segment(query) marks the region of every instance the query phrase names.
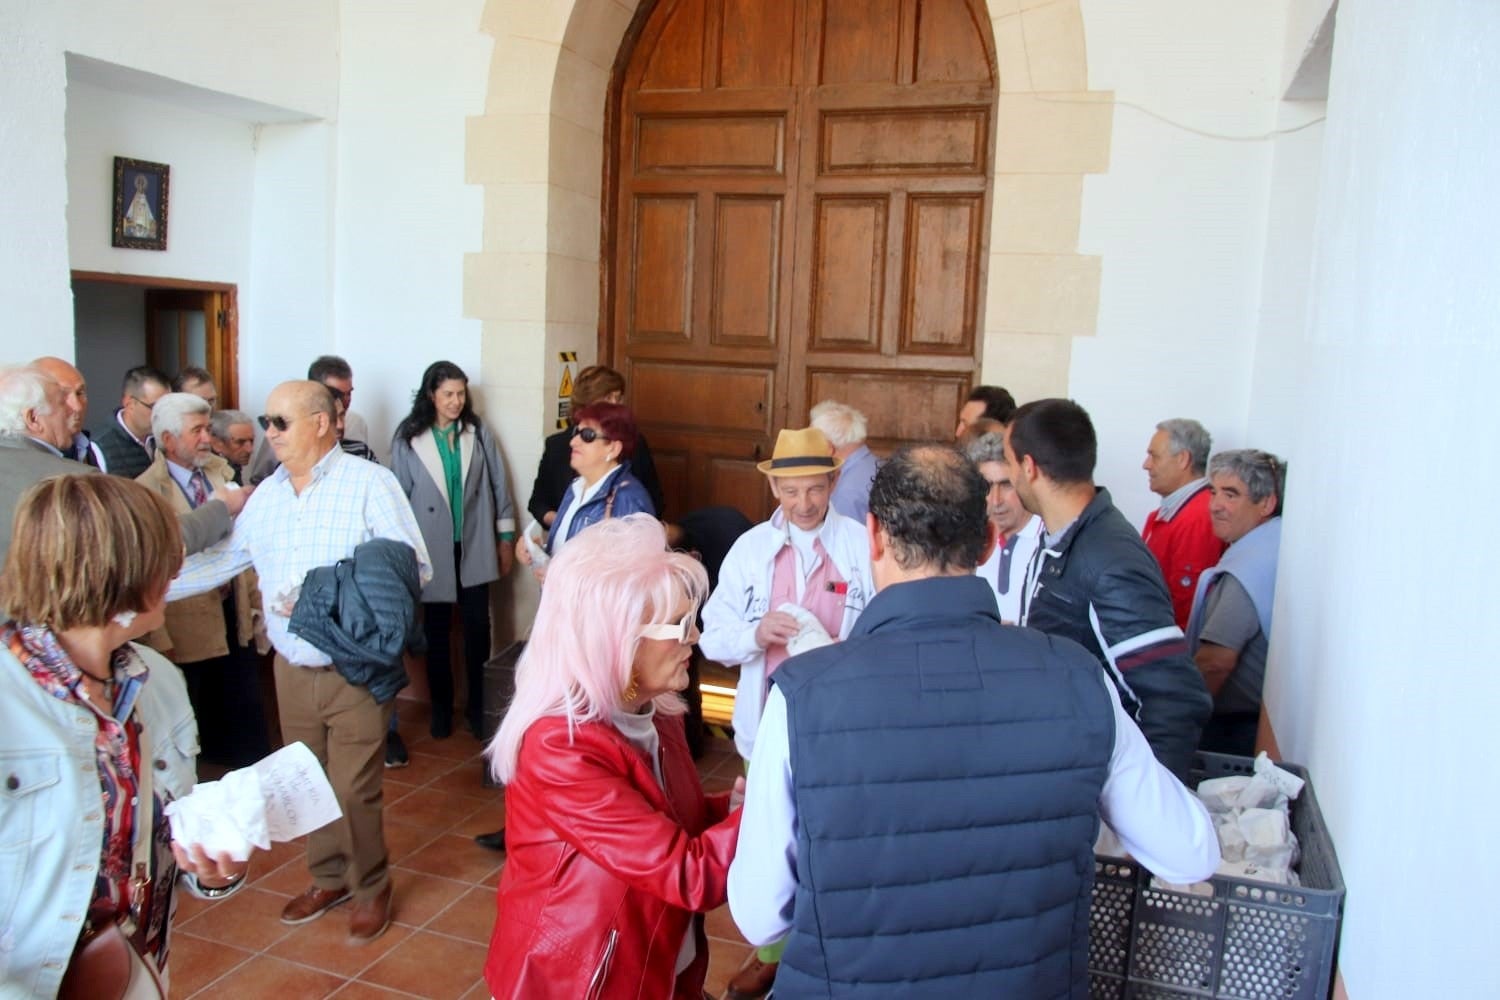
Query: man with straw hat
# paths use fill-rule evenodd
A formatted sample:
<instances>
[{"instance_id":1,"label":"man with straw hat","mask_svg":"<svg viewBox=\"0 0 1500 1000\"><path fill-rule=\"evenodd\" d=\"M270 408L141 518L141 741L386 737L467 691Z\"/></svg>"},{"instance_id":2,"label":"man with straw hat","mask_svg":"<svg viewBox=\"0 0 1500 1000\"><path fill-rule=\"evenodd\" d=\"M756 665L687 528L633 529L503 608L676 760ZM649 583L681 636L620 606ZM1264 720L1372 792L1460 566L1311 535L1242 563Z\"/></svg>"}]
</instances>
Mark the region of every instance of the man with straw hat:
<instances>
[{"instance_id":1,"label":"man with straw hat","mask_svg":"<svg viewBox=\"0 0 1500 1000\"><path fill-rule=\"evenodd\" d=\"M834 511L829 502L841 460L833 455L828 439L818 429L780 430L771 460L759 464L779 505L772 517L739 537L723 561L717 586L703 608L700 647L706 657L740 669L733 716L736 749L749 762L770 676L792 654L846 637L874 591L865 526ZM779 944L765 948L732 979L725 995L728 1000L744 1000L765 995L774 979L781 948Z\"/></svg>"}]
</instances>

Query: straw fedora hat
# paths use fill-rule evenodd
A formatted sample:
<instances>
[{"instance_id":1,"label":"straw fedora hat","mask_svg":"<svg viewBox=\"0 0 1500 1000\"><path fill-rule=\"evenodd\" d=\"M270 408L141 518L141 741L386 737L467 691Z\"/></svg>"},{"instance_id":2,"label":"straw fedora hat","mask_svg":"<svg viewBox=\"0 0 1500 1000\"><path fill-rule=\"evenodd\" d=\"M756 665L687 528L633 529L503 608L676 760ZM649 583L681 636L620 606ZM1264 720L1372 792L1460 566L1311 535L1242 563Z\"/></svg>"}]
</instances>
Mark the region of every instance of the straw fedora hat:
<instances>
[{"instance_id":1,"label":"straw fedora hat","mask_svg":"<svg viewBox=\"0 0 1500 1000\"><path fill-rule=\"evenodd\" d=\"M758 470L769 475L791 477L833 472L841 466L843 460L833 456L831 446L825 435L818 429L810 427L803 429L784 429L779 431L771 460L758 463Z\"/></svg>"}]
</instances>

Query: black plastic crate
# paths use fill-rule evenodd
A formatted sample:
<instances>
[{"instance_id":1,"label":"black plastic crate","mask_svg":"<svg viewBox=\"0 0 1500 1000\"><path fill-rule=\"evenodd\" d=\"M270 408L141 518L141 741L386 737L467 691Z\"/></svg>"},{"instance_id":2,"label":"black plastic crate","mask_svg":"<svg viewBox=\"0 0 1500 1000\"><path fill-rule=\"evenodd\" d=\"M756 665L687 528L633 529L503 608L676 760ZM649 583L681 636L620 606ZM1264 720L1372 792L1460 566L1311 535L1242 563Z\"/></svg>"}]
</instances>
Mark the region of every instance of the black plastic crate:
<instances>
[{"instance_id":1,"label":"black plastic crate","mask_svg":"<svg viewBox=\"0 0 1500 1000\"><path fill-rule=\"evenodd\" d=\"M1330 989L1345 891L1334 848L1305 769L1293 764L1278 765L1308 782L1291 806L1291 824L1302 851L1297 870L1303 885L1292 887L1214 875L1212 897L1152 888L1152 875L1130 860L1098 856L1091 914L1090 1000L1171 1000L1209 997L1230 1000L1326 1000ZM1253 772L1253 758L1200 753L1193 781Z\"/></svg>"}]
</instances>

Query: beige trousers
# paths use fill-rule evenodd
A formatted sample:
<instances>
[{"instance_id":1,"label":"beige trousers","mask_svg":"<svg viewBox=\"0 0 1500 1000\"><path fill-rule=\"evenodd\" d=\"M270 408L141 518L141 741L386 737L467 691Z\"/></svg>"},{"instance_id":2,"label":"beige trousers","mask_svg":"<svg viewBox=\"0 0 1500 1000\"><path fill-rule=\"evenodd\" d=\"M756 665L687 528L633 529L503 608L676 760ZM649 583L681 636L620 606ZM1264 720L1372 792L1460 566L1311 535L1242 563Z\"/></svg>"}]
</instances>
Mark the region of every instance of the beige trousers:
<instances>
[{"instance_id":1,"label":"beige trousers","mask_svg":"<svg viewBox=\"0 0 1500 1000\"><path fill-rule=\"evenodd\" d=\"M382 823L385 734L393 703L380 706L366 688L349 684L334 668L300 668L276 654L274 671L283 741L305 743L323 765L344 816L307 836L307 863L315 886L327 890L348 889L358 899L369 899L381 891L388 881L388 863Z\"/></svg>"}]
</instances>

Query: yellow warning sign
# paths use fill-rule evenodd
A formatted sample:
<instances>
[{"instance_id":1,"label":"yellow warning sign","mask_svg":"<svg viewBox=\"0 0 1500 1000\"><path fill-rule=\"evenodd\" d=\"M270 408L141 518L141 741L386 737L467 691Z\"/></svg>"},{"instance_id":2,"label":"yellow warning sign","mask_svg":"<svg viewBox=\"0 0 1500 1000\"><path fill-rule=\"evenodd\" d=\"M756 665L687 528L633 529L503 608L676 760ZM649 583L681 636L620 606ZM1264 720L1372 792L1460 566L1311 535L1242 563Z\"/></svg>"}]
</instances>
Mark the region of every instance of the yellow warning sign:
<instances>
[{"instance_id":1,"label":"yellow warning sign","mask_svg":"<svg viewBox=\"0 0 1500 1000\"><path fill-rule=\"evenodd\" d=\"M567 426L573 392L578 369L577 352L565 351L559 353L560 370L559 385L557 396L558 401L557 414L557 428L562 429Z\"/></svg>"}]
</instances>

